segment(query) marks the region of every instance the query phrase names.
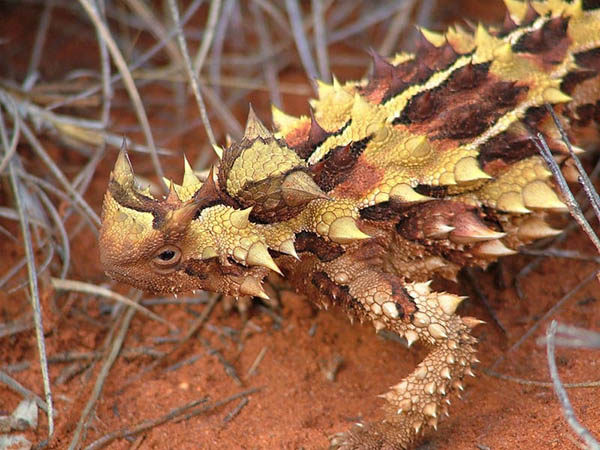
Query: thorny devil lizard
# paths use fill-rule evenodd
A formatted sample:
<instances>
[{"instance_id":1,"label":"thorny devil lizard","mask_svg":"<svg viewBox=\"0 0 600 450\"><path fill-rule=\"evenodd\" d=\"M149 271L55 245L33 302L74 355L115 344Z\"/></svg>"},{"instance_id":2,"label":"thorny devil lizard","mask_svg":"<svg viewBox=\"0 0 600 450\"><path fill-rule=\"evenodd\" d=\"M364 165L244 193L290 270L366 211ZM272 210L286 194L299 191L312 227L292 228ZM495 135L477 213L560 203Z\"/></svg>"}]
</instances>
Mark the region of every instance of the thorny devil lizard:
<instances>
[{"instance_id":1,"label":"thorny devil lizard","mask_svg":"<svg viewBox=\"0 0 600 450\"><path fill-rule=\"evenodd\" d=\"M447 413L450 393L463 389L463 377L472 374L476 339L469 334L479 320L454 314L462 297L429 289L429 280L436 276L454 279L460 267L487 265L501 256L513 254L520 245L559 233L545 221L549 214L566 211L549 173L530 136L542 131L559 164L568 161L568 152L544 105L553 104L577 150L597 140L600 114L600 4L588 1L505 2L509 10L502 28L479 27L472 33L455 26L442 35L424 29L415 54L401 53L388 60L375 54L371 77L361 81L318 83L318 99L311 100L312 115L296 118L272 108L277 132L268 131L251 110L243 139L219 151L221 159L202 184L186 162L182 185L172 184L167 198L156 198L137 186L125 151L118 157L104 201L100 243L102 263L110 276L151 292L176 292L203 289L231 295L265 297L262 282L271 270L283 276L295 289L320 303L341 305L350 315L372 322L376 330L388 329L404 337L409 344L418 341L430 351L416 369L382 396L385 400L382 420L361 424L332 438L332 448L412 448L428 426L436 427L440 416Z\"/></svg>"}]
</instances>

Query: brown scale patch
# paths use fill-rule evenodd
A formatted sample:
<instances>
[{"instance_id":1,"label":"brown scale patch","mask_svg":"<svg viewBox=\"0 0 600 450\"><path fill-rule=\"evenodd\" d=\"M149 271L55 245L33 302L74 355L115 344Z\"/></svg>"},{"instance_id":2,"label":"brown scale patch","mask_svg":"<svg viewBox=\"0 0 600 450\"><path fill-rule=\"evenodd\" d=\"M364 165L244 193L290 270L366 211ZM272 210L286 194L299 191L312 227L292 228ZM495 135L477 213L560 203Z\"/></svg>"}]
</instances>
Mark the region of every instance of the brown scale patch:
<instances>
[{"instance_id":1,"label":"brown scale patch","mask_svg":"<svg viewBox=\"0 0 600 450\"><path fill-rule=\"evenodd\" d=\"M337 258L343 254L344 250L342 246L333 242L327 241L323 238L315 233L304 231L296 234L296 238L294 244L297 253L309 252L315 255L321 262L328 262Z\"/></svg>"},{"instance_id":2,"label":"brown scale patch","mask_svg":"<svg viewBox=\"0 0 600 450\"><path fill-rule=\"evenodd\" d=\"M485 171L493 176L501 172L506 166L514 163L531 156L538 154L538 151L533 141L526 136L507 131L492 138L482 145L478 157L479 162Z\"/></svg>"},{"instance_id":3,"label":"brown scale patch","mask_svg":"<svg viewBox=\"0 0 600 450\"><path fill-rule=\"evenodd\" d=\"M494 176L502 172L506 166L540 153L530 137L540 130L554 129L555 125L545 106L529 108L520 123L505 132L493 137L480 146L478 159L484 170L491 175ZM585 104L583 108L578 108L577 113L581 109L582 117L582 124L586 125L593 117L596 109L593 104ZM558 153L564 153L565 149L562 144L543 132L550 149ZM556 112L576 122L571 112L562 105L555 105L554 108ZM572 142L577 142L571 130L566 130Z\"/></svg>"},{"instance_id":4,"label":"brown scale patch","mask_svg":"<svg viewBox=\"0 0 600 450\"><path fill-rule=\"evenodd\" d=\"M594 120L596 113L596 109L597 109L596 105L592 104L587 104L583 105L579 105L576 109L576 114L579 119L575 122L579 126L587 126L590 122Z\"/></svg>"},{"instance_id":5,"label":"brown scale patch","mask_svg":"<svg viewBox=\"0 0 600 450\"><path fill-rule=\"evenodd\" d=\"M310 167L310 169L318 186L325 192L329 192L339 184L343 182L351 176L352 171L371 138L370 136L359 141L353 142L349 145L336 147L329 152L322 160Z\"/></svg>"},{"instance_id":6,"label":"brown scale patch","mask_svg":"<svg viewBox=\"0 0 600 450\"><path fill-rule=\"evenodd\" d=\"M522 26L526 26L532 24L539 16L539 14L535 10L532 5L531 2L527 2L527 10L523 20L521 24Z\"/></svg>"},{"instance_id":7,"label":"brown scale patch","mask_svg":"<svg viewBox=\"0 0 600 450\"><path fill-rule=\"evenodd\" d=\"M462 203L446 200L439 200L422 204L414 205L408 208L403 212L401 220L396 224L396 230L400 235L406 239L419 241L427 238L427 234L433 229L433 225L440 223L451 225L454 220L455 216L462 214L473 209L473 208Z\"/></svg>"},{"instance_id":8,"label":"brown scale patch","mask_svg":"<svg viewBox=\"0 0 600 450\"><path fill-rule=\"evenodd\" d=\"M447 42L440 47L435 47L420 33L415 54L415 58L395 66L376 53L372 51L373 62L371 75L368 84L360 91L370 102L384 103L393 98L409 86L421 84L430 78L432 74L453 64L459 56L451 45Z\"/></svg>"},{"instance_id":9,"label":"brown scale patch","mask_svg":"<svg viewBox=\"0 0 600 450\"><path fill-rule=\"evenodd\" d=\"M387 273L382 275L387 279L392 289L392 294L395 300L396 299L395 303L401 319L410 317L412 321L412 315L418 310L413 299L408 293L397 276Z\"/></svg>"},{"instance_id":10,"label":"brown scale patch","mask_svg":"<svg viewBox=\"0 0 600 450\"><path fill-rule=\"evenodd\" d=\"M332 190L331 194L337 197L348 198L363 198L373 187L378 185L384 174L384 169L371 165L363 159L359 159L358 162L348 174L344 181L339 184Z\"/></svg>"},{"instance_id":11,"label":"brown scale patch","mask_svg":"<svg viewBox=\"0 0 600 450\"><path fill-rule=\"evenodd\" d=\"M502 27L498 34L499 37L503 37L507 35L516 29L518 26L512 19L512 18L508 10L505 12L505 16L503 22Z\"/></svg>"},{"instance_id":12,"label":"brown scale patch","mask_svg":"<svg viewBox=\"0 0 600 450\"><path fill-rule=\"evenodd\" d=\"M428 254L442 257L460 266L468 265L471 260L466 250L461 246L453 245L449 239L444 237L432 238L428 237L436 229L438 224L442 224L459 227L463 220L474 215L491 228L496 228L496 223L493 217L488 217L484 211L462 203L448 200L439 200L413 206L404 211L401 218L396 225L396 232L405 239L418 242L426 248Z\"/></svg>"},{"instance_id":13,"label":"brown scale patch","mask_svg":"<svg viewBox=\"0 0 600 450\"><path fill-rule=\"evenodd\" d=\"M600 8L600 0L583 0L582 3L583 9L586 10L596 9Z\"/></svg>"},{"instance_id":14,"label":"brown scale patch","mask_svg":"<svg viewBox=\"0 0 600 450\"><path fill-rule=\"evenodd\" d=\"M487 78L491 63L478 64L474 64L470 63L454 71L445 84L447 89L452 92L457 92L469 89L474 89L482 84Z\"/></svg>"},{"instance_id":15,"label":"brown scale patch","mask_svg":"<svg viewBox=\"0 0 600 450\"><path fill-rule=\"evenodd\" d=\"M203 260L194 259L187 261L183 269L186 274L195 278L202 280L208 279L208 274L210 269L217 269L213 266L217 266L216 260Z\"/></svg>"},{"instance_id":16,"label":"brown scale patch","mask_svg":"<svg viewBox=\"0 0 600 450\"><path fill-rule=\"evenodd\" d=\"M305 205L301 205L291 206L286 203L282 195L281 188L282 183L286 176L295 169L278 176L270 177L256 182L246 182L238 195L238 200L242 208L253 207L250 218L253 222L262 224L278 222L288 220L297 215L304 209Z\"/></svg>"},{"instance_id":17,"label":"brown scale patch","mask_svg":"<svg viewBox=\"0 0 600 450\"><path fill-rule=\"evenodd\" d=\"M598 72L593 70L581 70L579 71L571 72L566 75L563 79L561 83L561 90L568 94L572 94L576 87L585 81L598 75Z\"/></svg>"},{"instance_id":18,"label":"brown scale patch","mask_svg":"<svg viewBox=\"0 0 600 450\"><path fill-rule=\"evenodd\" d=\"M293 148L302 145L303 142L305 142L308 136L310 128L310 123L305 122L301 122L296 127L285 136L285 140L288 147Z\"/></svg>"},{"instance_id":19,"label":"brown scale patch","mask_svg":"<svg viewBox=\"0 0 600 450\"><path fill-rule=\"evenodd\" d=\"M360 215L361 219L379 222L384 221L389 221L397 219L400 217L400 212L395 209L391 202L385 202L365 208L360 211Z\"/></svg>"},{"instance_id":20,"label":"brown scale patch","mask_svg":"<svg viewBox=\"0 0 600 450\"><path fill-rule=\"evenodd\" d=\"M423 184L419 184L413 189L418 193L427 196L437 198L445 198L448 194L448 186L435 186Z\"/></svg>"},{"instance_id":21,"label":"brown scale patch","mask_svg":"<svg viewBox=\"0 0 600 450\"><path fill-rule=\"evenodd\" d=\"M588 69L593 70L597 72L600 71L600 48L595 48L588 51L579 53L574 55L576 63L579 67Z\"/></svg>"},{"instance_id":22,"label":"brown scale patch","mask_svg":"<svg viewBox=\"0 0 600 450\"><path fill-rule=\"evenodd\" d=\"M543 65L551 65L556 64L564 60L571 41L567 34L569 17L557 17L549 20L540 28L524 35L513 45L513 51L520 53L528 53L538 55Z\"/></svg>"},{"instance_id":23,"label":"brown scale patch","mask_svg":"<svg viewBox=\"0 0 600 450\"><path fill-rule=\"evenodd\" d=\"M364 88L359 88L359 92L369 101L377 103L383 102L384 98L394 95L406 89L410 84L407 80L415 76L415 71L417 67L415 61L410 61L394 66L381 56L374 51L371 52L373 61L370 75L368 83ZM428 75L424 73L419 75L421 77Z\"/></svg>"},{"instance_id":24,"label":"brown scale patch","mask_svg":"<svg viewBox=\"0 0 600 450\"><path fill-rule=\"evenodd\" d=\"M393 123L408 125L411 132L430 135L434 139L464 139L476 137L482 133L494 123L497 119L516 106L522 94L527 90L527 86L520 86L513 82L503 81L494 76L489 74L489 64L473 65L469 64L458 70L444 83L436 88L419 94L410 100L400 116Z\"/></svg>"}]
</instances>

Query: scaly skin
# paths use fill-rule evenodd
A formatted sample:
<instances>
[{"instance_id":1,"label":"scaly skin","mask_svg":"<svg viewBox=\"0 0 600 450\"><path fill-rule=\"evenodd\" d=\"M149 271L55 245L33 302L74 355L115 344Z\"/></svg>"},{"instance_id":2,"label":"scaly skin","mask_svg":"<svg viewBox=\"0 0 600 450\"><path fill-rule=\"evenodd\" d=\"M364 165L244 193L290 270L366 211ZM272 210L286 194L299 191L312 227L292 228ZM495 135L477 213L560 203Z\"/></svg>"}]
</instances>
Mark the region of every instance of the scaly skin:
<instances>
[{"instance_id":1,"label":"scaly skin","mask_svg":"<svg viewBox=\"0 0 600 450\"><path fill-rule=\"evenodd\" d=\"M149 291L174 292L205 289L236 297L249 296L267 297L261 285L269 270L282 274L295 288L321 304L337 303L358 319L370 319L377 330L389 329L405 337L409 344L418 341L430 351L414 372L381 396L386 400L381 420L357 426L332 438L332 448L404 449L413 447L427 426L436 427L440 415L447 412L448 395L462 388L463 377L472 374L476 339L469 333L479 320L454 314L462 298L430 290L428 281L437 276L453 279L463 266L484 266L532 241L559 233L544 221L548 215L566 210L530 137L531 131L543 132L559 163L568 163L568 154L543 104L553 104L574 144L585 145L596 138L600 112L600 11L590 3L555 1L526 3L506 0L509 13L502 29L479 28L472 34L455 27L443 35L424 30L416 55L400 54L390 60L374 55L373 75L367 80L329 85L319 82L319 98L311 101L312 116L295 118L273 108L273 118L278 131L273 135L251 111L243 140L224 149L215 149L223 156L204 183L199 182L186 161L182 185L171 184L170 196L159 200L136 187L133 172L125 151L119 156L105 197L100 242L102 263L110 276Z\"/></svg>"}]
</instances>

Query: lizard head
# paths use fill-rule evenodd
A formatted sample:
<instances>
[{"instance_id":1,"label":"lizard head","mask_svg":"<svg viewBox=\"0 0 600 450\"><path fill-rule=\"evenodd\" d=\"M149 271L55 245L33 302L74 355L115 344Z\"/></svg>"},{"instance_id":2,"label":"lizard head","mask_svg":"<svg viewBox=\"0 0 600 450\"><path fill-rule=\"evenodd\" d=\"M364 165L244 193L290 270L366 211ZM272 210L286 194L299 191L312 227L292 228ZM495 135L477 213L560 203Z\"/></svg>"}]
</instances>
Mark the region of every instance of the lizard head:
<instances>
[{"instance_id":1,"label":"lizard head","mask_svg":"<svg viewBox=\"0 0 600 450\"><path fill-rule=\"evenodd\" d=\"M262 243L249 240L253 246L247 253L247 258L253 265L243 265L217 253L215 246L215 236L227 234L227 229L247 223L248 212L219 204L218 194L211 171L207 182L201 183L187 162L182 186L170 183L169 195L162 199L154 199L148 189L142 191L136 185L132 168L125 150L120 153L111 175L108 189L104 198L100 236L100 258L105 271L110 277L147 291L175 293L200 289L237 296L248 295L268 298L261 286L261 282L268 272L268 268L277 268ZM243 235L243 230L235 229L237 233Z\"/></svg>"},{"instance_id":2,"label":"lizard head","mask_svg":"<svg viewBox=\"0 0 600 450\"><path fill-rule=\"evenodd\" d=\"M136 184L133 170L126 151L122 150L111 173L108 189L104 197L100 235L100 260L108 276L147 291L173 293L200 289L237 296L247 295L268 298L260 284L270 270L281 273L270 254L268 242L279 244L274 248L283 253L295 255L291 239L294 235L275 230L275 236L270 239L265 234L265 228L248 220L252 207L241 205L218 187L217 177L211 171L206 181L202 184L185 159L185 170L182 185L171 183L169 194L161 199L154 198L147 189L140 189ZM296 203L306 192L298 189L298 184L303 187L303 178L296 175L291 178L296 181L287 199Z\"/></svg>"},{"instance_id":3,"label":"lizard head","mask_svg":"<svg viewBox=\"0 0 600 450\"><path fill-rule=\"evenodd\" d=\"M136 186L134 174L126 152L121 152L113 169L103 206L100 239L101 261L107 274L111 277L148 291L159 292L177 292L201 289L237 296L246 295L267 297L260 284L269 271L282 273L273 258L288 257L298 259L294 246L295 234L305 230L322 233L330 238L343 240L365 238L365 234L359 231L351 217L341 217L330 227L337 214L349 214L353 206L344 202L342 207L330 206L331 200L314 181L305 161L291 148L270 133L251 110L244 137L224 150L217 149L222 158L203 183L197 177L186 160L182 185L171 183L168 196L158 199Z\"/></svg>"},{"instance_id":4,"label":"lizard head","mask_svg":"<svg viewBox=\"0 0 600 450\"><path fill-rule=\"evenodd\" d=\"M111 174L109 186L104 198L100 236L101 261L107 274L111 277L148 291L171 291L173 286L178 291L200 288L197 277L192 277L186 273L184 238L191 222L198 208L193 196L187 195L187 200L183 202L172 183L168 197L161 200L154 199L148 189L142 190L137 188L131 164L125 150L122 150ZM201 186L197 180L197 188ZM188 179L188 188L191 187Z\"/></svg>"},{"instance_id":5,"label":"lizard head","mask_svg":"<svg viewBox=\"0 0 600 450\"><path fill-rule=\"evenodd\" d=\"M104 198L100 236L100 258L106 273L111 277L147 291L173 293L201 289L238 296L249 295L268 298L261 287L261 282L268 272L268 268L276 268L265 247L257 244L248 253L247 259L255 263L252 267L239 264L225 256L219 255L215 247L215 236L227 233L226 227L240 226L247 222L248 212L220 204L212 172L206 182L202 184L186 161L184 178L181 186L170 183L169 195L162 199L155 199L147 189L137 188L131 164L125 150L122 150L111 174L109 186ZM243 236L243 230L235 230Z\"/></svg>"}]
</instances>

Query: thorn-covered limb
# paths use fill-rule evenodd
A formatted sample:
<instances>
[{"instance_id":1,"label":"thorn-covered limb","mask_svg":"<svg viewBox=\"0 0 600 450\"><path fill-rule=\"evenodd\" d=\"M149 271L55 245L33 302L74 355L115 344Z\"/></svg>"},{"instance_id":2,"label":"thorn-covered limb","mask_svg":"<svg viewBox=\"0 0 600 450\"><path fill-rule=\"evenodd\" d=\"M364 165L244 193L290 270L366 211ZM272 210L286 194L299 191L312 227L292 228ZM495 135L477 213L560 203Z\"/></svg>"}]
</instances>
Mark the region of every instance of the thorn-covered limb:
<instances>
[{"instance_id":1,"label":"thorn-covered limb","mask_svg":"<svg viewBox=\"0 0 600 450\"><path fill-rule=\"evenodd\" d=\"M402 449L410 448L428 427L436 428L441 417L448 414L449 397L453 391L464 390L464 376L474 376L471 365L476 362L475 349L476 339L470 335L471 329L482 322L472 317L461 318L454 313L463 298L447 293L431 292L428 283L408 283L403 288L414 303L416 310L411 316L392 320L382 312L380 319L392 330L406 337L409 343L419 341L429 349L429 353L413 372L380 397L386 400L384 407L384 418L379 422L363 424L353 427L350 431L334 436L331 441L331 449L352 449L356 448L375 449L387 448Z\"/></svg>"}]
</instances>

